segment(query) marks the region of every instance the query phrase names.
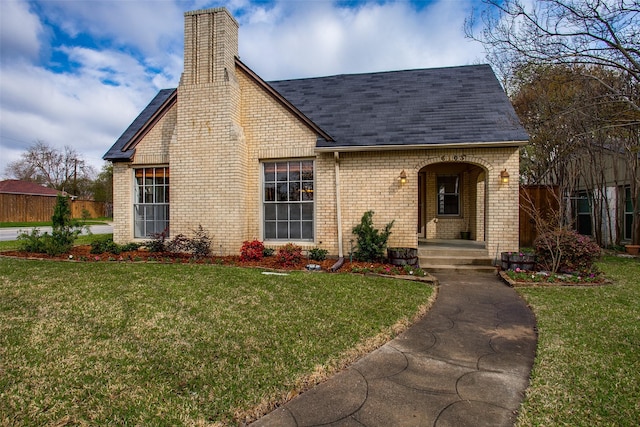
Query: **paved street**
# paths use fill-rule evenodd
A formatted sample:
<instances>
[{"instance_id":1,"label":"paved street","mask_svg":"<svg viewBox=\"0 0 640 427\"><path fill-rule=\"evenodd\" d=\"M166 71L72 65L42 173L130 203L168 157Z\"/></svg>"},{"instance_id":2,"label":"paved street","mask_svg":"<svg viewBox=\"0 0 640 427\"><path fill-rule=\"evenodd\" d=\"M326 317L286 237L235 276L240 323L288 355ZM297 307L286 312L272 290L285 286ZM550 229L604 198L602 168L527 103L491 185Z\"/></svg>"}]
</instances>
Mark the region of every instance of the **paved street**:
<instances>
[{"instance_id":1,"label":"paved street","mask_svg":"<svg viewBox=\"0 0 640 427\"><path fill-rule=\"evenodd\" d=\"M21 228L17 227L15 228L0 228L0 241L7 241L16 240L18 234L24 231L30 232L34 227L25 227ZM90 229L93 234L108 234L113 233L113 226L109 224L110 225L94 225L90 226ZM35 227L43 232L47 232L51 233L53 227ZM83 230L83 234L86 234L86 230Z\"/></svg>"}]
</instances>

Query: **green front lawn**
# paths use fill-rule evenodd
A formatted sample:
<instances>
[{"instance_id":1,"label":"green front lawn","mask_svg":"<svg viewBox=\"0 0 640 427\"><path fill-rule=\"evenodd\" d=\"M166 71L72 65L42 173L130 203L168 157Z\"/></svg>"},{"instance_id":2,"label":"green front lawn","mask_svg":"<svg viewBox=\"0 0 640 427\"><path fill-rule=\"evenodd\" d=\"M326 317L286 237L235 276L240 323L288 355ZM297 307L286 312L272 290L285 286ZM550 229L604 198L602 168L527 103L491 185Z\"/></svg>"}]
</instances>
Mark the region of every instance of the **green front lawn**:
<instances>
[{"instance_id":1,"label":"green front lawn","mask_svg":"<svg viewBox=\"0 0 640 427\"><path fill-rule=\"evenodd\" d=\"M638 259L607 257L597 265L614 281L614 285L583 288L518 288L517 290L531 306L537 318L539 334L539 343L530 386L518 420L517 426L636 426L640 417L640 263Z\"/></svg>"},{"instance_id":2,"label":"green front lawn","mask_svg":"<svg viewBox=\"0 0 640 427\"><path fill-rule=\"evenodd\" d=\"M82 263L0 259L0 425L185 425L223 423L234 426L258 411L269 409L275 403L336 369L359 352L371 350L373 344L393 335L393 329L407 322L430 300L434 289L419 283L354 275L295 272L286 276L264 275L259 270L196 264L110 263Z\"/></svg>"}]
</instances>

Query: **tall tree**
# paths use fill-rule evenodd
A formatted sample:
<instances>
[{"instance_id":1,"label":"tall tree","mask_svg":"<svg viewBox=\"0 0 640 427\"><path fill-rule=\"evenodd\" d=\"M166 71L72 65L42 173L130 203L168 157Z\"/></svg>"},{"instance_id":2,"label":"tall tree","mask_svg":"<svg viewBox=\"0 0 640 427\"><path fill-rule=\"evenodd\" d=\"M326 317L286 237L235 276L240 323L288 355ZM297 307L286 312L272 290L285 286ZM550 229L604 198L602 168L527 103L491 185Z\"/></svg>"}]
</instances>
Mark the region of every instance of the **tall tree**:
<instances>
[{"instance_id":1,"label":"tall tree","mask_svg":"<svg viewBox=\"0 0 640 427\"><path fill-rule=\"evenodd\" d=\"M101 171L93 182L92 189L93 196L95 201L102 202L112 203L113 199L113 164L107 161L103 166Z\"/></svg>"},{"instance_id":2,"label":"tall tree","mask_svg":"<svg viewBox=\"0 0 640 427\"><path fill-rule=\"evenodd\" d=\"M629 104L635 111L640 111L638 100L627 98L625 92L589 73L591 64L614 70L627 76L632 85L640 85L640 0L535 0L525 2L521 0L482 0L485 6L480 12L471 16L464 25L467 36L483 43L491 62L506 81L515 69L527 63L546 64L583 64L586 75L599 82L613 94Z\"/></svg>"},{"instance_id":3,"label":"tall tree","mask_svg":"<svg viewBox=\"0 0 640 427\"><path fill-rule=\"evenodd\" d=\"M5 174L16 179L36 182L57 190L64 191L76 196L85 197L90 195L90 185L95 175L95 170L72 148L66 145L62 151L42 141L38 140L17 160L8 164Z\"/></svg>"},{"instance_id":4,"label":"tall tree","mask_svg":"<svg viewBox=\"0 0 640 427\"><path fill-rule=\"evenodd\" d=\"M591 189L581 197L589 197L588 204L592 207L593 235L599 243L613 242L615 236L621 236L621 229L616 233L609 229L607 234L603 234L603 224L616 222L611 217L617 203L605 189L612 186L630 185L632 194L638 194L638 149L640 145L640 126L631 124L640 122L640 114L626 103L614 96L599 82L584 75L583 65L574 66L560 65L550 66L530 65L517 70L512 79L514 90L511 99L518 114L531 137L530 144L522 149L521 156L521 176L524 183L531 184L549 184L558 186L563 197L576 198L576 189ZM623 86L627 84L622 74L614 70L591 66L591 73L610 86ZM566 222L570 223L576 220L571 214L571 210L561 211Z\"/></svg>"},{"instance_id":5,"label":"tall tree","mask_svg":"<svg viewBox=\"0 0 640 427\"><path fill-rule=\"evenodd\" d=\"M523 166L533 166L534 161L545 157L544 146L549 150L546 158L559 168L547 168L546 173L565 173L570 170L563 154L577 158L575 149L597 146L598 150L588 150L594 164L596 153L618 153L625 159L632 196L634 225L633 242L637 244L640 240L640 175L638 171L640 151L640 16L640 0L481 0L485 5L465 22L465 30L468 37L482 42L487 52L487 58L499 75L509 95L523 96L521 72L531 66L543 68L551 66L566 65L573 75L572 79L583 79L577 87L557 88L557 95L547 99L535 108L555 104L554 113L549 115L546 122L536 115L543 110L530 111L524 122L537 123L533 128L528 128L539 146L524 150ZM530 87L528 97L537 98L536 90ZM541 81L537 88L547 89ZM527 159L527 155L536 155L540 157ZM544 166L540 170L530 169L540 175ZM542 91L542 98L549 94Z\"/></svg>"}]
</instances>

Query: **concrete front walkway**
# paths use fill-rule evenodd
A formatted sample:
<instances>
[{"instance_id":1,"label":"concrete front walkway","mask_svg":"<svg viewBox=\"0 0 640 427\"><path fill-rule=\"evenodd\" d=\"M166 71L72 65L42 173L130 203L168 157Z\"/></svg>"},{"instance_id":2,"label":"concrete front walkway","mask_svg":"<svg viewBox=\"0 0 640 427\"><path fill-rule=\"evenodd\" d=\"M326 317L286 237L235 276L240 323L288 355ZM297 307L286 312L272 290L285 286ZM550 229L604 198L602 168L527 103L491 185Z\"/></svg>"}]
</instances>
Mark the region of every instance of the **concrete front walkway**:
<instances>
[{"instance_id":1,"label":"concrete front walkway","mask_svg":"<svg viewBox=\"0 0 640 427\"><path fill-rule=\"evenodd\" d=\"M533 314L513 289L506 286L493 273L472 274L450 273L437 275L440 285L438 297L428 314L403 334L361 359L345 370L255 422L252 426L300 427L305 426L457 426L512 426L528 382L536 348L535 320Z\"/></svg>"}]
</instances>

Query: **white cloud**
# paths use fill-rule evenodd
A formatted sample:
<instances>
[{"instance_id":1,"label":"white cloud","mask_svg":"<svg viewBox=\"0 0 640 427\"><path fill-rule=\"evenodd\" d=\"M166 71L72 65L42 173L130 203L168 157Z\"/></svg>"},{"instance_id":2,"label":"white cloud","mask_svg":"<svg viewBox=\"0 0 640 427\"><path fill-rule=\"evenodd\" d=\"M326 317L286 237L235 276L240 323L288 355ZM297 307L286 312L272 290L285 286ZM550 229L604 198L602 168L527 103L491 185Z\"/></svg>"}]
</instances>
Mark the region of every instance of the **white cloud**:
<instances>
[{"instance_id":1,"label":"white cloud","mask_svg":"<svg viewBox=\"0 0 640 427\"><path fill-rule=\"evenodd\" d=\"M0 173L38 138L58 148L71 145L99 170L102 163L101 157L152 98L159 89L177 86L182 71L183 11L226 5L240 22L240 53L244 62L267 80L338 74L467 64L477 62L482 48L464 39L462 26L473 0L436 0L419 9L404 1L362 3L356 7L337 6L331 1L283 1L252 3L247 0L212 1L206 0L179 1L45 1L30 3L24 1L0 0L2 47L0 69ZM74 67L52 69L46 54L54 55L57 63L66 57Z\"/></svg>"},{"instance_id":2,"label":"white cloud","mask_svg":"<svg viewBox=\"0 0 640 427\"><path fill-rule=\"evenodd\" d=\"M271 9L256 9L241 21L240 53L246 63L267 80L335 74L460 65L477 62L480 58L481 46L465 39L463 29L464 20L470 12L471 2L439 0L417 10L408 2L371 3L354 8L338 7L326 2L296 3L292 6L287 2L278 3Z\"/></svg>"},{"instance_id":3,"label":"white cloud","mask_svg":"<svg viewBox=\"0 0 640 427\"><path fill-rule=\"evenodd\" d=\"M40 50L40 44L38 38L43 33L43 28L38 18L29 12L29 4L22 1L8 0L4 0L0 2L0 58L1 62L16 61L23 58L32 59L36 59Z\"/></svg>"},{"instance_id":4,"label":"white cloud","mask_svg":"<svg viewBox=\"0 0 640 427\"><path fill-rule=\"evenodd\" d=\"M101 158L104 153L142 108L155 95L155 89L149 85L129 86L114 86L101 84L101 73L93 73L91 69L82 75L58 74L36 67L24 67L17 69L8 69L3 67L0 85L1 98L0 109L2 139L2 154L4 166L10 161L18 158L20 153L35 141L40 140L60 149L66 145L72 146L98 169L102 163Z\"/></svg>"},{"instance_id":5,"label":"white cloud","mask_svg":"<svg viewBox=\"0 0 640 427\"><path fill-rule=\"evenodd\" d=\"M181 41L178 36L182 30L182 21L183 11L179 2L169 1L116 1L112 0L58 1L48 1L41 2L41 7L49 22L59 26L71 37L77 37L81 35L88 35L98 40L109 40L114 46L118 46L139 51L148 56L156 56L181 47Z\"/></svg>"}]
</instances>

